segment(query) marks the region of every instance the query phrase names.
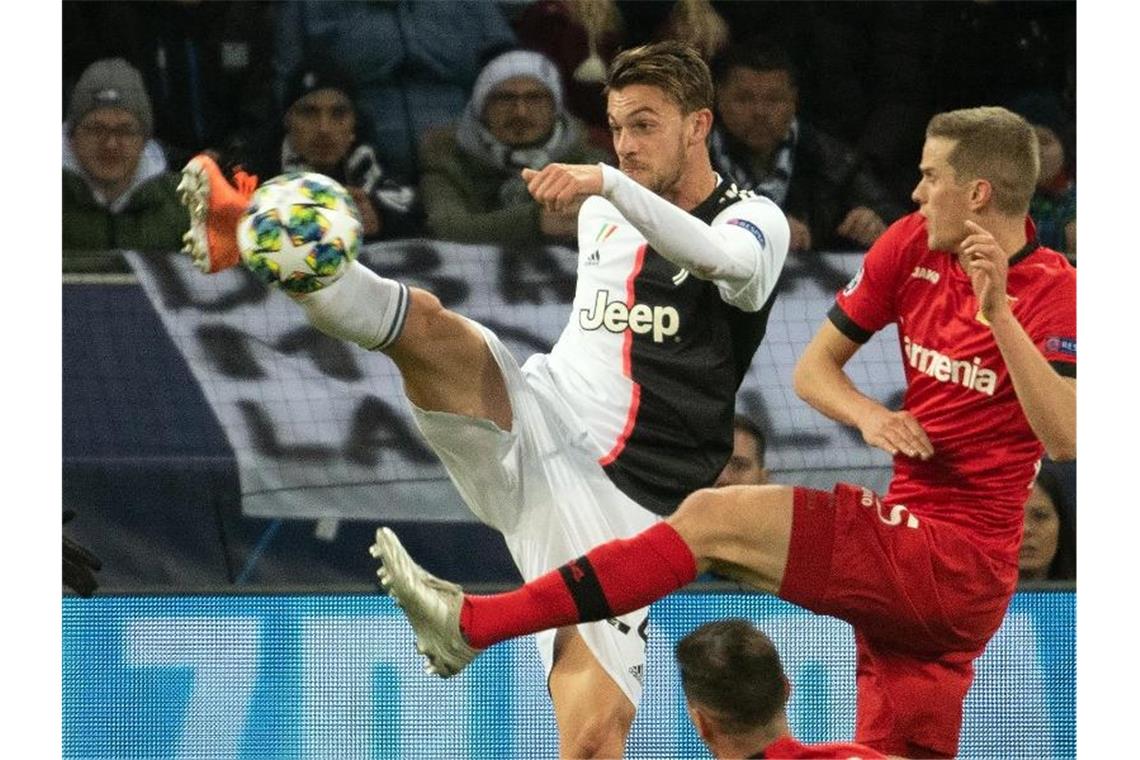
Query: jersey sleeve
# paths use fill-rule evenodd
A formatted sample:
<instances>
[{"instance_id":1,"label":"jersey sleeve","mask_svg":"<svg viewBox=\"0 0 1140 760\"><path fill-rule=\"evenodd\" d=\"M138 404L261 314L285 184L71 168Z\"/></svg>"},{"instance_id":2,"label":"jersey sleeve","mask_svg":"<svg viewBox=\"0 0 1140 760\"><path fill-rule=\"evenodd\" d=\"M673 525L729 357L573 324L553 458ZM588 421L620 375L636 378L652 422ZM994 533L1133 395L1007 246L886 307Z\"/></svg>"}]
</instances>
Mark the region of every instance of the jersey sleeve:
<instances>
[{"instance_id":1,"label":"jersey sleeve","mask_svg":"<svg viewBox=\"0 0 1140 760\"><path fill-rule=\"evenodd\" d=\"M850 281L837 295L835 304L828 313L829 320L847 337L857 343L865 343L875 332L896 320L896 298L898 274L900 267L902 228L897 222L879 237L865 255L859 269Z\"/></svg>"},{"instance_id":2,"label":"jersey sleeve","mask_svg":"<svg viewBox=\"0 0 1140 760\"><path fill-rule=\"evenodd\" d=\"M766 198L754 197L734 203L717 215L711 223L712 230L720 236L726 249L733 249L733 254L751 266L751 272L747 265L734 277L713 278L723 301L746 311L755 311L761 308L774 290L786 259L790 243L790 230L786 217L776 204Z\"/></svg>"},{"instance_id":3,"label":"jersey sleeve","mask_svg":"<svg viewBox=\"0 0 1140 760\"><path fill-rule=\"evenodd\" d=\"M1077 358L1076 349L1076 272L1070 268L1064 268L1050 285L1040 302L1039 313L1025 325L1027 333L1054 369L1063 376L1075 378Z\"/></svg>"},{"instance_id":4,"label":"jersey sleeve","mask_svg":"<svg viewBox=\"0 0 1140 760\"><path fill-rule=\"evenodd\" d=\"M673 264L687 270L700 279L714 282L725 301L746 311L759 310L773 290L787 255L790 233L786 218L776 205L763 198L752 198L737 202L721 212L712 224L707 224L645 188L612 167L602 164L604 195L646 239L656 252Z\"/></svg>"}]
</instances>

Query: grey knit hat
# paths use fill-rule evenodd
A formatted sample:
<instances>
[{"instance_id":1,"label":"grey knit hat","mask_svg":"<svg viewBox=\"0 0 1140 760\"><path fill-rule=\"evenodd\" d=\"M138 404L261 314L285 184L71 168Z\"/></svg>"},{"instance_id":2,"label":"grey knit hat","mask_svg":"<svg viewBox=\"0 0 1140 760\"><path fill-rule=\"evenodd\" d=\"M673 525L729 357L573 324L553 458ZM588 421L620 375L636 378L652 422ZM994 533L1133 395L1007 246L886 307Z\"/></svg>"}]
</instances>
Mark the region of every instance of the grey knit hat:
<instances>
[{"instance_id":1,"label":"grey knit hat","mask_svg":"<svg viewBox=\"0 0 1140 760\"><path fill-rule=\"evenodd\" d=\"M145 134L149 136L153 128L152 107L141 74L123 58L97 60L83 72L72 93L68 111L68 122L73 129L90 111L103 107L118 107L131 112L139 121Z\"/></svg>"},{"instance_id":2,"label":"grey knit hat","mask_svg":"<svg viewBox=\"0 0 1140 760\"><path fill-rule=\"evenodd\" d=\"M507 79L518 76L530 77L538 81L552 93L556 112L561 112L563 104L563 90L560 76L557 67L550 59L538 52L526 50L511 50L494 58L481 70L473 86L470 104L473 113L480 118L483 113L486 99L493 89Z\"/></svg>"}]
</instances>

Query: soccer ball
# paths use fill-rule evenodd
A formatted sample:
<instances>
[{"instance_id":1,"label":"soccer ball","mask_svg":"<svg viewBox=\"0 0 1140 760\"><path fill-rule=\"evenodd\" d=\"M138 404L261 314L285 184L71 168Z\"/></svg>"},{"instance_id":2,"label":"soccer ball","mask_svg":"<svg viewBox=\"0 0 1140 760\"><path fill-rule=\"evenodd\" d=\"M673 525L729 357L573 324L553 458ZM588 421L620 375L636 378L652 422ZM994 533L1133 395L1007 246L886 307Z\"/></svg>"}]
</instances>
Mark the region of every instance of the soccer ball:
<instances>
[{"instance_id":1,"label":"soccer ball","mask_svg":"<svg viewBox=\"0 0 1140 760\"><path fill-rule=\"evenodd\" d=\"M358 253L363 234L358 212L351 196L342 185L328 177L314 173L290 173L271 179L256 190L238 223L237 234L241 257L248 269L264 283L277 286L291 294L311 293L335 282Z\"/></svg>"}]
</instances>

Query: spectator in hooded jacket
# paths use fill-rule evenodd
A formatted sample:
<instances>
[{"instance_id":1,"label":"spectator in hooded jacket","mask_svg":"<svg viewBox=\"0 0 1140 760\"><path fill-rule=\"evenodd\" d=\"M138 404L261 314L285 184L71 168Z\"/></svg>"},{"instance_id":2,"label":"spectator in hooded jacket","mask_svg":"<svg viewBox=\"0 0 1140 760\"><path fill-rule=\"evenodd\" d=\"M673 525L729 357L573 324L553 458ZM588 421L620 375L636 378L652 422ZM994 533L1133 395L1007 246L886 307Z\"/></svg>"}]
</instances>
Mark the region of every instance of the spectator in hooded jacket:
<instances>
[{"instance_id":1,"label":"spectator in hooded jacket","mask_svg":"<svg viewBox=\"0 0 1140 760\"><path fill-rule=\"evenodd\" d=\"M514 49L491 60L479 74L470 99L457 125L429 130L422 140L420 154L422 173L420 186L429 230L433 236L463 242L513 244L572 238L576 233L577 208L556 213L545 209L533 200L519 172L524 168L539 169L553 162L578 164L601 162L607 154L586 144L582 124L564 109L562 84L556 66L541 53Z\"/></svg>"},{"instance_id":2,"label":"spectator in hooded jacket","mask_svg":"<svg viewBox=\"0 0 1140 760\"><path fill-rule=\"evenodd\" d=\"M82 74L72 92L63 133L63 201L62 206L64 269L72 271L127 271L117 250L143 250L178 251L190 221L177 196L178 175L169 172L161 146L152 139L153 119L151 104L139 72L122 59L106 59L93 62Z\"/></svg>"}]
</instances>

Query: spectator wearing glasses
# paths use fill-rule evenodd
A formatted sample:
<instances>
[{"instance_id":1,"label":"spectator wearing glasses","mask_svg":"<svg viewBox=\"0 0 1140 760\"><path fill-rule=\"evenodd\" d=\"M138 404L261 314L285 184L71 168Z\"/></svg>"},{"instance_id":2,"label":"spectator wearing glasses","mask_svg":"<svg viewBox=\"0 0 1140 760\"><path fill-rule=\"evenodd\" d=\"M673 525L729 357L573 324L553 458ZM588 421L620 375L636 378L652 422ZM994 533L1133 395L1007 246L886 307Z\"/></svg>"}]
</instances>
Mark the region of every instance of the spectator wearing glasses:
<instances>
[{"instance_id":1,"label":"spectator wearing glasses","mask_svg":"<svg viewBox=\"0 0 1140 760\"><path fill-rule=\"evenodd\" d=\"M564 110L562 85L556 66L540 53L513 49L494 58L480 71L470 99L457 125L428 131L421 142L421 193L430 233L439 238L471 243L521 244L573 238L577 231L577 206L557 212L542 208L530 195L520 173L523 168L540 169L552 162L578 164L597 163L607 154L586 144L582 124Z\"/></svg>"},{"instance_id":2,"label":"spectator wearing glasses","mask_svg":"<svg viewBox=\"0 0 1140 760\"><path fill-rule=\"evenodd\" d=\"M154 114L140 74L123 59L103 59L88 66L73 90L63 131L63 242L65 271L126 271L124 262L114 250L178 250L190 222L176 195L177 175L169 172L161 146L151 138Z\"/></svg>"}]
</instances>

